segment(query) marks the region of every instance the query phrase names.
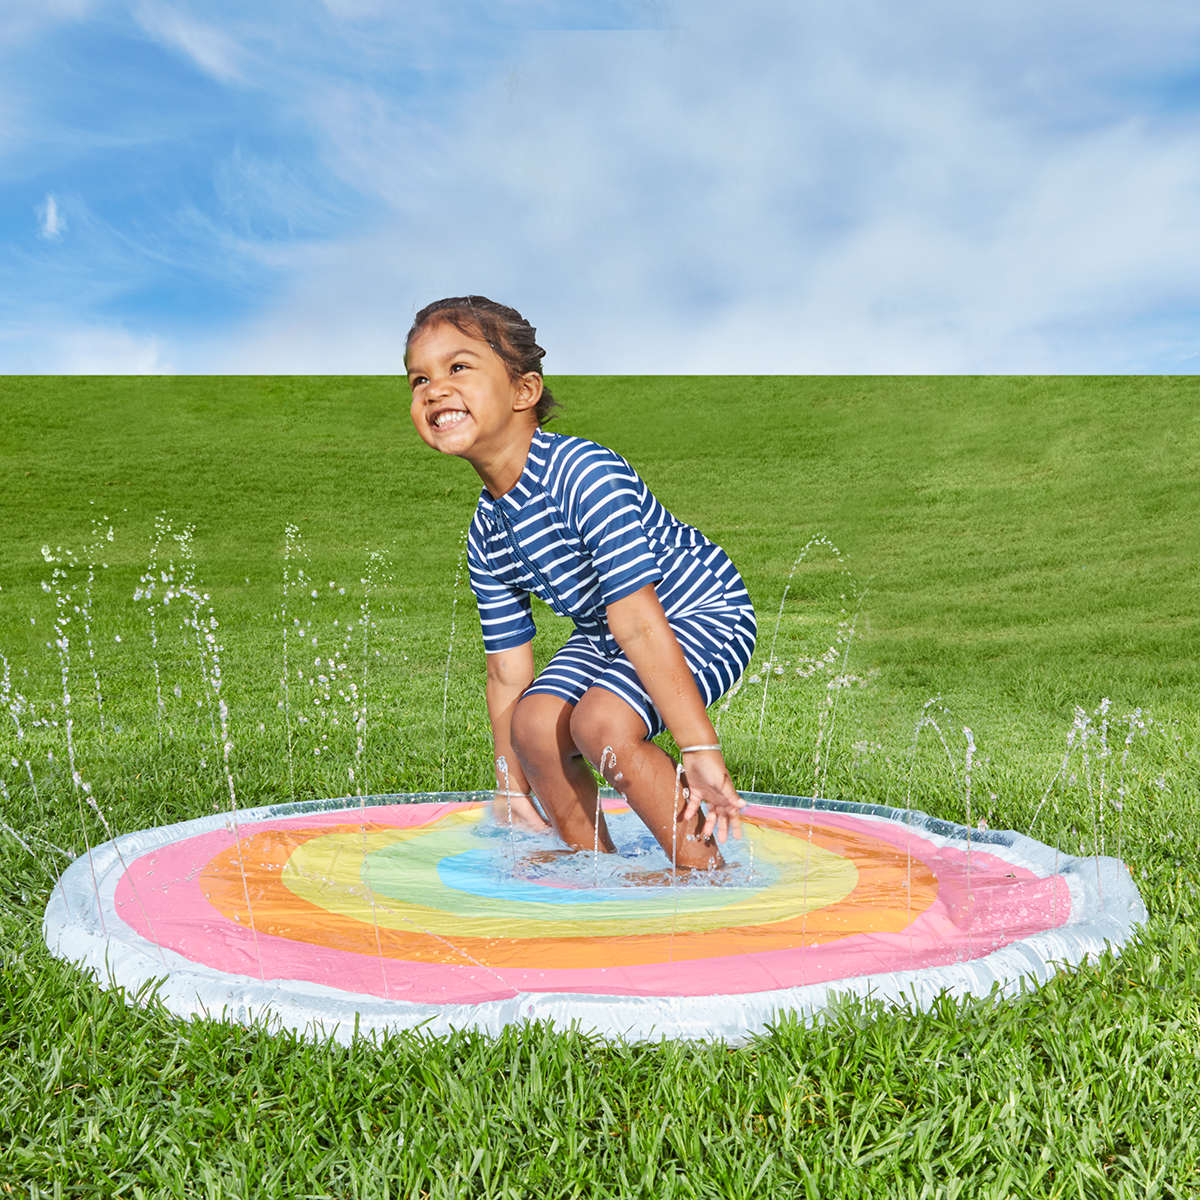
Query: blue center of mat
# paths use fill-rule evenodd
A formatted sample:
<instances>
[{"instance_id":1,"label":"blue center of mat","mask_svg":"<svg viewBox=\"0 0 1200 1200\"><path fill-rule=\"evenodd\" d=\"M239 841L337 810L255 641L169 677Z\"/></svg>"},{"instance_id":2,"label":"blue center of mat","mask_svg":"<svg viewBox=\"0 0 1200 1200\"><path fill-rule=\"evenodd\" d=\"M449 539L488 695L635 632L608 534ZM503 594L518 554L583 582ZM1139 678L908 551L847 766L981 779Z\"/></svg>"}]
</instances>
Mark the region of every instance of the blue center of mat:
<instances>
[{"instance_id":1,"label":"blue center of mat","mask_svg":"<svg viewBox=\"0 0 1200 1200\"><path fill-rule=\"evenodd\" d=\"M439 881L449 889L486 898L533 903L572 905L620 902L636 903L640 896L660 898L673 890L670 884L649 887L630 878L631 862L614 855L601 855L598 865L586 852L538 869L568 885L543 884L513 874L511 860L494 846L474 848L440 859L436 868ZM685 876L677 886L681 896L693 904L701 899L697 893L703 892L702 906L706 909L722 907L745 899L748 894L770 886L778 877L778 871L765 864L755 866L752 877L742 882L736 874L747 869L743 864L731 864L735 873L719 886L699 876ZM643 862L632 869L644 873L650 866Z\"/></svg>"}]
</instances>

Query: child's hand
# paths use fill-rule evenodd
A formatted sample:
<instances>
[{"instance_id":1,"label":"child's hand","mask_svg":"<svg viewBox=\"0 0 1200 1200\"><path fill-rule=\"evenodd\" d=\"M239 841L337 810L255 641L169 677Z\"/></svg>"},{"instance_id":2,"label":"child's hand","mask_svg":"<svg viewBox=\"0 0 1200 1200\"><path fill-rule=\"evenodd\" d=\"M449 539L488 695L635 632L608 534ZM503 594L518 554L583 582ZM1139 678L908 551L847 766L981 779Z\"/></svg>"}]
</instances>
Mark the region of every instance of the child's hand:
<instances>
[{"instance_id":1,"label":"child's hand","mask_svg":"<svg viewBox=\"0 0 1200 1200\"><path fill-rule=\"evenodd\" d=\"M688 797L683 814L685 819L691 819L704 805L706 813L702 836L706 838L712 836L715 831L718 842L724 842L729 833L741 838L740 810L745 807L745 801L736 793L719 749L687 752L684 765Z\"/></svg>"}]
</instances>

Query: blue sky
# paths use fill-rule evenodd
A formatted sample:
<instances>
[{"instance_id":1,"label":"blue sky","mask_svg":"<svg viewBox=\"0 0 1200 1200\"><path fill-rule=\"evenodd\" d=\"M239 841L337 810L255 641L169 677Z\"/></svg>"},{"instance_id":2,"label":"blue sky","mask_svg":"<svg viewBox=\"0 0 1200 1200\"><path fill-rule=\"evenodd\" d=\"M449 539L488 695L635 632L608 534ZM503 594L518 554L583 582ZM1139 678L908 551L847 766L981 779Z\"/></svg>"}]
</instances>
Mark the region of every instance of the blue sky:
<instances>
[{"instance_id":1,"label":"blue sky","mask_svg":"<svg viewBox=\"0 0 1200 1200\"><path fill-rule=\"evenodd\" d=\"M842 0L838 4L711 0L299 0L229 3L218 0L0 0L0 372L401 372L402 339L416 308L441 295L480 291L517 306L538 326L550 373L1194 372L1200 364L1200 10L1193 0L963 3L959 0Z\"/></svg>"}]
</instances>

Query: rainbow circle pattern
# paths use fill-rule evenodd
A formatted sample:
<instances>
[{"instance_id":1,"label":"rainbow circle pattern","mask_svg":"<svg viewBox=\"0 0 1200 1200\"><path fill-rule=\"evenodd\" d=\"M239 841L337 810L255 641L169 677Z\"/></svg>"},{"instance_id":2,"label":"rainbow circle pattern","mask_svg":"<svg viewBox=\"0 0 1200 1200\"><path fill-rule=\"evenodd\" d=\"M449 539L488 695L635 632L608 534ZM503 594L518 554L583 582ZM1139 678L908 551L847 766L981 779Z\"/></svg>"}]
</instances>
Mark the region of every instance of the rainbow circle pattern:
<instances>
[{"instance_id":1,"label":"rainbow circle pattern","mask_svg":"<svg viewBox=\"0 0 1200 1200\"><path fill-rule=\"evenodd\" d=\"M907 809L752 795L734 865L721 882L673 879L661 852L645 853L621 876L585 853L558 870L539 845L496 829L482 792L300 803L218 815L123 836L96 848L67 867L47 906L44 933L51 951L134 995L153 980L158 998L179 1015L252 1020L340 1037L408 1028L498 1030L506 1024L539 1018L620 1039L715 1038L737 1043L769 1028L783 1013L818 1014L838 995L852 994L923 1006L938 996L1011 992L1129 940L1147 912L1125 866L1113 858L1072 858L1013 831L973 831ZM642 828L617 798L604 803L612 831Z\"/></svg>"}]
</instances>

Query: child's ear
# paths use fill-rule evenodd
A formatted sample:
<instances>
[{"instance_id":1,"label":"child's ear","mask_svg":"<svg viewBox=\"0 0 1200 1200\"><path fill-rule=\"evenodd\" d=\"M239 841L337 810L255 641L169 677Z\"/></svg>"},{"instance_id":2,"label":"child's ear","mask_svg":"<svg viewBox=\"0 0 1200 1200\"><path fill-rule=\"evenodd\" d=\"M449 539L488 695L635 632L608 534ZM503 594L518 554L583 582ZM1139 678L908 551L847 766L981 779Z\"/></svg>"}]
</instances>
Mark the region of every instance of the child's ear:
<instances>
[{"instance_id":1,"label":"child's ear","mask_svg":"<svg viewBox=\"0 0 1200 1200\"><path fill-rule=\"evenodd\" d=\"M530 372L521 376L517 382L517 393L514 398L513 405L514 411L526 411L535 407L541 398L543 387L543 380L541 375L536 372Z\"/></svg>"}]
</instances>

